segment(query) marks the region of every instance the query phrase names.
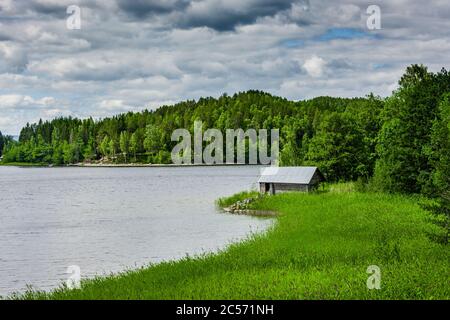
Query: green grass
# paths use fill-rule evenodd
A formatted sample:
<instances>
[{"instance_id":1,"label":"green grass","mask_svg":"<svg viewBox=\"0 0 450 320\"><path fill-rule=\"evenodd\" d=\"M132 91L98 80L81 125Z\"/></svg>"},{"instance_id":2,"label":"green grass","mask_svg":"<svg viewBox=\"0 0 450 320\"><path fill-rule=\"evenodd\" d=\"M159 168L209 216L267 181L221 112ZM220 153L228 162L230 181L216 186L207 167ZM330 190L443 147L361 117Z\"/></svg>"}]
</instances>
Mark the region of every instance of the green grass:
<instances>
[{"instance_id":1,"label":"green grass","mask_svg":"<svg viewBox=\"0 0 450 320\"><path fill-rule=\"evenodd\" d=\"M255 198L255 199L259 197L259 192L255 191L244 191L229 197L220 198L217 202L217 205L222 208L224 208L232 205L239 201L241 201L250 198Z\"/></svg>"},{"instance_id":2,"label":"green grass","mask_svg":"<svg viewBox=\"0 0 450 320\"><path fill-rule=\"evenodd\" d=\"M264 198L253 205L260 209L278 211L280 215L273 228L264 234L252 236L248 241L232 245L226 250L217 254L164 263L115 276L84 281L80 290L69 290L62 288L50 293L29 292L19 298L38 299L450 299L449 274L449 247L431 241L428 235L443 232L431 221L433 217L419 206L416 198L395 195L343 192L349 188L337 188L337 192L320 192L312 194L291 193ZM366 283L369 275L365 272L370 264L381 267L381 290L368 290Z\"/></svg>"}]
</instances>

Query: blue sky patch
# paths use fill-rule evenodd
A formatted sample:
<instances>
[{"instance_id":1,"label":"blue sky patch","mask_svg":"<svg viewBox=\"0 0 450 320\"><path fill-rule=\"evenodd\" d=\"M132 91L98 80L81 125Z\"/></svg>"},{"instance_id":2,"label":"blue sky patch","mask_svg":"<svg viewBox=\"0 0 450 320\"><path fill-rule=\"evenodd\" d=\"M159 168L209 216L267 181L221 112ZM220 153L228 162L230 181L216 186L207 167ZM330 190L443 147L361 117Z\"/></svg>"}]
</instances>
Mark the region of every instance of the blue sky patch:
<instances>
[{"instance_id":1,"label":"blue sky patch","mask_svg":"<svg viewBox=\"0 0 450 320\"><path fill-rule=\"evenodd\" d=\"M304 45L304 41L299 39L287 39L282 41L281 42L281 46L288 48L296 48L303 47Z\"/></svg>"},{"instance_id":2,"label":"blue sky patch","mask_svg":"<svg viewBox=\"0 0 450 320\"><path fill-rule=\"evenodd\" d=\"M374 63L373 65L373 69L375 70L386 69L391 67L391 65L387 63Z\"/></svg>"},{"instance_id":3,"label":"blue sky patch","mask_svg":"<svg viewBox=\"0 0 450 320\"><path fill-rule=\"evenodd\" d=\"M376 39L379 38L379 35L370 32L366 32L358 29L348 28L333 28L328 30L323 34L315 38L314 40L321 41L329 41L338 39L342 40L346 40L366 38Z\"/></svg>"}]
</instances>

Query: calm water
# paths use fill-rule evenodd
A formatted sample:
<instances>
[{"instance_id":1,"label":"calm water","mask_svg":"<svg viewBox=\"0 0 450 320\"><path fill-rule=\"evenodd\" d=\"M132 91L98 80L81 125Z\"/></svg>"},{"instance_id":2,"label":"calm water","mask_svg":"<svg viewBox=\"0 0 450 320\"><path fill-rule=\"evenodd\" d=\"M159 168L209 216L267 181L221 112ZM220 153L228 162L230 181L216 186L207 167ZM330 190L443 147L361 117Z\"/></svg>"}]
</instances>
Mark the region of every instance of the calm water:
<instances>
[{"instance_id":1,"label":"calm water","mask_svg":"<svg viewBox=\"0 0 450 320\"><path fill-rule=\"evenodd\" d=\"M79 265L83 278L137 267L156 262L223 249L231 242L246 238L250 233L264 230L271 224L271 220L226 214L216 210L214 202L217 198L254 187L260 171L260 167L202 167L180 168L28 168L0 167L0 295L6 295L16 291L23 291L28 283L37 289L47 290L56 287L69 276L65 273L69 265Z\"/></svg>"}]
</instances>

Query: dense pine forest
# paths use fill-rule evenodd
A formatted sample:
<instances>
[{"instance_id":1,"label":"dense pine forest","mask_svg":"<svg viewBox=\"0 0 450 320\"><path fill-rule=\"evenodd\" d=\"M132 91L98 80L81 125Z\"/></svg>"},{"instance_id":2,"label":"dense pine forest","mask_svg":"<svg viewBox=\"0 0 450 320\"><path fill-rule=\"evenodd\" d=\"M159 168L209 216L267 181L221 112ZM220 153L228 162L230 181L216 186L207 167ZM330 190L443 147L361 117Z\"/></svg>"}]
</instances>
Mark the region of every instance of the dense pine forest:
<instances>
[{"instance_id":1,"label":"dense pine forest","mask_svg":"<svg viewBox=\"0 0 450 320\"><path fill-rule=\"evenodd\" d=\"M388 99L369 95L364 98L347 99L343 98L321 97L305 101L294 102L259 91L242 92L231 96L225 94L218 98L202 98L197 101L188 101L150 111L146 110L139 113L127 113L99 120L88 119L60 118L27 125L21 130L18 143L0 134L0 149L3 153L3 163L32 163L62 165L84 162L123 163L171 163L170 152L177 142L170 141L174 129L185 128L193 131L194 121L202 120L204 128L229 129L280 129L280 161L283 166L300 165L317 165L329 181L363 181L393 192L443 194L450 188L450 74L444 69L437 73L430 72L423 65L411 65L399 81L399 87Z\"/></svg>"}]
</instances>

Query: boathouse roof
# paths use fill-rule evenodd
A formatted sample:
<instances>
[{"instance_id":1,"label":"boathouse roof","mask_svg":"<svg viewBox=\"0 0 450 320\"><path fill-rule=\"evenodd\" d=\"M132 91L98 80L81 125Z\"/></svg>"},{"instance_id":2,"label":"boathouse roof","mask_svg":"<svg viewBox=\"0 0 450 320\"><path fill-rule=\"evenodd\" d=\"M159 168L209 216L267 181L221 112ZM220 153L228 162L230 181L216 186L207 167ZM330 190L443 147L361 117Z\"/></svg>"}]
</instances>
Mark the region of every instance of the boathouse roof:
<instances>
[{"instance_id":1,"label":"boathouse roof","mask_svg":"<svg viewBox=\"0 0 450 320\"><path fill-rule=\"evenodd\" d=\"M320 180L325 180L322 174L317 167L267 167L262 170L258 183L275 183L298 184L311 184L313 179L315 175L318 175Z\"/></svg>"}]
</instances>

